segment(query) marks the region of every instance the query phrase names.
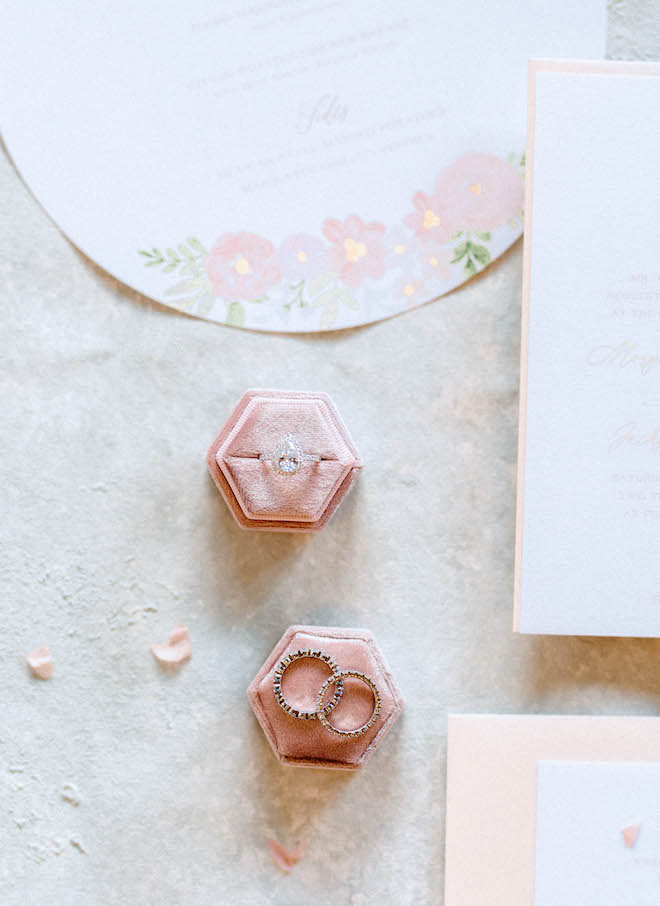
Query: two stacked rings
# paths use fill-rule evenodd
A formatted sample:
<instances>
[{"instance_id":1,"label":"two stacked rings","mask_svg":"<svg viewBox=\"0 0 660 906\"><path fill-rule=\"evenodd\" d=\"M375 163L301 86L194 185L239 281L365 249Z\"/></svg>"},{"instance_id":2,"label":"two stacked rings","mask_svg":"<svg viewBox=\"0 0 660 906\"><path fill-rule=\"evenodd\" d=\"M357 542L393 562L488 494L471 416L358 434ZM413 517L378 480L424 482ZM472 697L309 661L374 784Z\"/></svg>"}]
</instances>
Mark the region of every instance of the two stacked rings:
<instances>
[{"instance_id":1,"label":"two stacked rings","mask_svg":"<svg viewBox=\"0 0 660 906\"><path fill-rule=\"evenodd\" d=\"M278 703L285 712L296 719L307 720L317 719L327 731L343 739L359 737L365 733L375 724L381 709L381 697L379 691L371 678L358 670L342 670L331 657L320 650L302 649L284 657L276 668L273 681L273 692ZM288 703L282 691L282 679L285 672L292 663L303 658L310 658L319 660L326 664L331 671L331 675L327 678L318 691L314 710L302 710L294 708ZM369 687L373 695L374 707L370 718L363 726L353 730L342 730L332 725L327 717L338 705L344 692L343 679L349 677L357 678ZM331 701L324 705L325 695L333 685L336 690Z\"/></svg>"}]
</instances>

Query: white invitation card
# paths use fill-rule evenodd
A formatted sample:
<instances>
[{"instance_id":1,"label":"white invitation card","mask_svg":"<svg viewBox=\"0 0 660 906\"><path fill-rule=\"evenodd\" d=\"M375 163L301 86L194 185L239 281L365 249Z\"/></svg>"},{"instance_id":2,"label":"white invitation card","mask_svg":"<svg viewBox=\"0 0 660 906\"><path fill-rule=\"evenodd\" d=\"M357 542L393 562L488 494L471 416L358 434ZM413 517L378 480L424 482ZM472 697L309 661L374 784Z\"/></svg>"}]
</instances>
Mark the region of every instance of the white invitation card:
<instances>
[{"instance_id":1,"label":"white invitation card","mask_svg":"<svg viewBox=\"0 0 660 906\"><path fill-rule=\"evenodd\" d=\"M530 99L524 269L515 628L528 633L660 636L660 268L658 231L660 120L660 68L657 64L534 62L530 66Z\"/></svg>"},{"instance_id":2,"label":"white invitation card","mask_svg":"<svg viewBox=\"0 0 660 906\"><path fill-rule=\"evenodd\" d=\"M538 769L535 884L534 906L656 906L660 901L660 764L636 764L541 762Z\"/></svg>"},{"instance_id":3,"label":"white invitation card","mask_svg":"<svg viewBox=\"0 0 660 906\"><path fill-rule=\"evenodd\" d=\"M4 49L0 57L0 123L5 144L23 178L53 219L80 249L123 282L158 301L186 312L237 326L280 331L327 330L376 321L439 297L485 268L521 235L527 59L539 55L602 57L606 38L606 0L470 0L350 3L346 0L168 0L144 0L130 4L83 3L78 0L7 0L0 15Z\"/></svg>"}]
</instances>

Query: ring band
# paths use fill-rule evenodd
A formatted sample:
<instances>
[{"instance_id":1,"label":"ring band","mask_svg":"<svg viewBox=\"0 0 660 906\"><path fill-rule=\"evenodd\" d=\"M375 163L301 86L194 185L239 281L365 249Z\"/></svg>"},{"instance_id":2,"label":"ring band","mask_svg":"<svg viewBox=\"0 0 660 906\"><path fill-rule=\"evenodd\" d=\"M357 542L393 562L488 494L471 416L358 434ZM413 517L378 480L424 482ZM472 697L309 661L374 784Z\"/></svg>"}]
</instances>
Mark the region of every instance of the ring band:
<instances>
[{"instance_id":1,"label":"ring band","mask_svg":"<svg viewBox=\"0 0 660 906\"><path fill-rule=\"evenodd\" d=\"M339 667L330 656L318 650L304 649L288 655L282 659L275 670L273 682L273 692L278 703L285 712L293 717L305 720L318 719L320 713L324 715L331 712L338 705L343 693L343 684L340 678L341 671ZM303 658L311 658L319 660L326 664L332 672L328 680L324 685L326 691L332 681L336 685L335 696L327 705L323 705L323 695L317 702L315 709L311 711L305 711L293 708L287 701L282 692L281 688L282 678L286 670L293 662Z\"/></svg>"},{"instance_id":2,"label":"ring band","mask_svg":"<svg viewBox=\"0 0 660 906\"><path fill-rule=\"evenodd\" d=\"M258 459L265 462L271 462L276 472L283 475L290 475L298 472L304 462L320 462L322 457L319 455L304 453L292 434L288 433L281 439L274 452L259 454Z\"/></svg>"},{"instance_id":3,"label":"ring band","mask_svg":"<svg viewBox=\"0 0 660 906\"><path fill-rule=\"evenodd\" d=\"M356 670L340 670L325 681L318 692L316 706L316 714L323 727L330 732L342 738L355 738L365 733L373 726L377 719L381 708L381 699L380 694L373 680L365 674ZM354 730L341 730L331 725L326 716L327 712L323 705L323 699L329 687L335 683L339 684L344 677L354 677L360 679L369 686L372 692L374 701L374 710L368 722Z\"/></svg>"}]
</instances>

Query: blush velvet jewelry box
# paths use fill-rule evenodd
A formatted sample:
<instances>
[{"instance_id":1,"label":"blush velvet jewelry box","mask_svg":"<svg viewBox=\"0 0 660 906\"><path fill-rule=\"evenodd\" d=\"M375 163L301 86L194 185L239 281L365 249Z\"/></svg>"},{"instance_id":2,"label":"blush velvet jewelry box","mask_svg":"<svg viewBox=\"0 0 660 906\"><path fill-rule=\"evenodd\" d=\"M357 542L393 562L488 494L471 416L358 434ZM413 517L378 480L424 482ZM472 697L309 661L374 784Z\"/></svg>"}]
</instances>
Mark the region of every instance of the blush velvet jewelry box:
<instances>
[{"instance_id":1,"label":"blush velvet jewelry box","mask_svg":"<svg viewBox=\"0 0 660 906\"><path fill-rule=\"evenodd\" d=\"M371 757L401 713L403 701L395 680L372 634L367 630L308 626L291 626L286 631L264 663L247 690L248 698L256 716L277 758L282 764L340 770L357 770ZM325 720L321 721L314 713L319 706L319 694L326 685L327 696L321 698L326 704ZM341 678L342 685L340 694L336 678Z\"/></svg>"},{"instance_id":2,"label":"blush velvet jewelry box","mask_svg":"<svg viewBox=\"0 0 660 906\"><path fill-rule=\"evenodd\" d=\"M242 397L209 449L207 460L209 471L239 525L247 529L265 531L316 532L324 527L353 485L362 468L360 456L332 400L324 393L274 390L248 390Z\"/></svg>"}]
</instances>

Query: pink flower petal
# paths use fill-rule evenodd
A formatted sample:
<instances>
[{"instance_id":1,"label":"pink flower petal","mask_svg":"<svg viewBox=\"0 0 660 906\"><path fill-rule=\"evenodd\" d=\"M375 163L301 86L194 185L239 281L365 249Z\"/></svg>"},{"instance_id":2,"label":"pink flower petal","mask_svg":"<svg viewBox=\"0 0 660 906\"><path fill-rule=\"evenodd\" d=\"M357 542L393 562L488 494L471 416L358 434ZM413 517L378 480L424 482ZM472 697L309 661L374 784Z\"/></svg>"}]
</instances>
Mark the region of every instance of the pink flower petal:
<instances>
[{"instance_id":1,"label":"pink flower petal","mask_svg":"<svg viewBox=\"0 0 660 906\"><path fill-rule=\"evenodd\" d=\"M343 242L344 234L344 226L341 221L334 219L327 219L322 226L322 232L332 243L339 243Z\"/></svg>"},{"instance_id":2,"label":"pink flower petal","mask_svg":"<svg viewBox=\"0 0 660 906\"><path fill-rule=\"evenodd\" d=\"M431 204L431 198L422 191L417 191L413 197L413 203L416 209L423 214L427 208L429 208Z\"/></svg>"},{"instance_id":3,"label":"pink flower petal","mask_svg":"<svg viewBox=\"0 0 660 906\"><path fill-rule=\"evenodd\" d=\"M155 658L162 666L178 666L191 656L191 648L188 630L185 626L179 624L174 627L169 636L167 644L155 644L151 646L151 650Z\"/></svg>"},{"instance_id":4,"label":"pink flower petal","mask_svg":"<svg viewBox=\"0 0 660 906\"><path fill-rule=\"evenodd\" d=\"M640 831L642 822L638 821L631 825L622 829L621 834L622 834L625 846L630 849L634 847Z\"/></svg>"},{"instance_id":5,"label":"pink flower petal","mask_svg":"<svg viewBox=\"0 0 660 906\"><path fill-rule=\"evenodd\" d=\"M33 675L37 678L44 680L49 679L53 674L54 670L54 666L52 662L50 648L44 645L36 648L27 655L28 664Z\"/></svg>"},{"instance_id":6,"label":"pink flower petal","mask_svg":"<svg viewBox=\"0 0 660 906\"><path fill-rule=\"evenodd\" d=\"M284 872L288 874L292 869L300 860L304 854L305 844L299 843L293 850L287 850L274 839L268 838L267 842L270 854L275 864Z\"/></svg>"},{"instance_id":7,"label":"pink flower petal","mask_svg":"<svg viewBox=\"0 0 660 906\"><path fill-rule=\"evenodd\" d=\"M353 214L348 216L345 221L344 226L346 234L350 236L354 234L361 236L365 229L365 225L361 218L357 215Z\"/></svg>"}]
</instances>

